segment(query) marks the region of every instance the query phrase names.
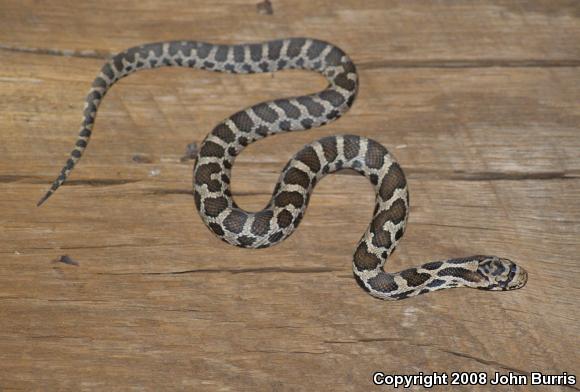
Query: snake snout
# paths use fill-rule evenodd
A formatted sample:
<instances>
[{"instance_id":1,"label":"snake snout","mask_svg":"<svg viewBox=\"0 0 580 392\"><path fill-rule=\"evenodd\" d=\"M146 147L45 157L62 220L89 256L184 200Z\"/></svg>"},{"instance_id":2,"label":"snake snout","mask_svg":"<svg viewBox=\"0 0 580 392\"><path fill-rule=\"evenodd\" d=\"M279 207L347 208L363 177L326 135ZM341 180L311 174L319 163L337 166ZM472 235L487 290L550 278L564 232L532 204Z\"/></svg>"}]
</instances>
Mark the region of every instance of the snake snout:
<instances>
[{"instance_id":1,"label":"snake snout","mask_svg":"<svg viewBox=\"0 0 580 392\"><path fill-rule=\"evenodd\" d=\"M512 263L513 265L510 270L510 274L506 283L505 290L511 290L518 289L524 286L527 282L528 278L528 274L526 270L520 267L514 263Z\"/></svg>"}]
</instances>

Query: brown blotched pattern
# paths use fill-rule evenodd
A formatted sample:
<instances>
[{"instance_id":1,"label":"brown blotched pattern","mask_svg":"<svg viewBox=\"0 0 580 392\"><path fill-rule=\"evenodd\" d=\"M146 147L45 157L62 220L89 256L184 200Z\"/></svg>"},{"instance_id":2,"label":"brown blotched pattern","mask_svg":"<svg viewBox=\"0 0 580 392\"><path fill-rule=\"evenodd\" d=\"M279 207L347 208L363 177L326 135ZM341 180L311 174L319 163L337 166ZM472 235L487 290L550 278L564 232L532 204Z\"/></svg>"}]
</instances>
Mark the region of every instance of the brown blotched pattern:
<instances>
[{"instance_id":1,"label":"brown blotched pattern","mask_svg":"<svg viewBox=\"0 0 580 392\"><path fill-rule=\"evenodd\" d=\"M304 216L313 188L325 174L348 168L366 176L375 187L376 202L372 221L357 245L353 260L353 271L358 284L376 298L396 300L441 289L463 286L494 290L521 288L526 282L526 272L508 260L492 256L478 256L429 263L395 273L384 272L383 266L404 233L409 211L409 197L404 173L386 149L378 142L356 135L343 135L327 137L306 146L297 153L284 168L270 201L264 210L254 213L241 210L233 200L230 187L231 170L236 156L250 143L281 132L304 130L324 125L339 118L352 106L358 89L358 77L354 64L342 50L330 43L308 38L291 38L251 44L219 45L190 41L175 41L146 44L119 53L106 63L93 83L85 102L84 117L76 144L61 172L39 204L43 203L66 179L86 148L92 131L99 104L116 81L140 69L177 66L233 73L273 72L285 69L309 69L323 74L330 83L326 89L318 93L260 103L232 115L217 125L201 144L194 169L193 194L196 207L207 226L213 233L228 243L245 248L263 248L277 244L292 234Z\"/></svg>"}]
</instances>

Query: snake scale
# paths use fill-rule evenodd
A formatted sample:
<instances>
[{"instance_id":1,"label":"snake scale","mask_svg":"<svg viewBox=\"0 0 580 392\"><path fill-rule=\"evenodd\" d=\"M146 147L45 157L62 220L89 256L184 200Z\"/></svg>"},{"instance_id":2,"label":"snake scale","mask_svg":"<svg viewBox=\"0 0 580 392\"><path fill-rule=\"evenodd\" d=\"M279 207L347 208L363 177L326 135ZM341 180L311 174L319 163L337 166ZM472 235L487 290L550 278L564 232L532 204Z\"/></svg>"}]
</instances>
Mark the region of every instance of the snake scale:
<instances>
[{"instance_id":1,"label":"snake scale","mask_svg":"<svg viewBox=\"0 0 580 392\"><path fill-rule=\"evenodd\" d=\"M247 145L270 135L319 127L339 118L352 106L358 89L358 76L354 64L342 50L330 43L308 38L291 38L252 44L221 45L190 41L172 41L147 44L127 49L107 61L94 81L85 102L82 125L77 142L59 176L38 204L42 204L66 179L86 148L92 131L98 107L110 87L118 80L138 70L170 66L178 66L238 74L268 72L289 69L306 69L321 73L329 82L329 87L318 93L260 103L232 115L217 125L202 142L193 172L193 191L195 204L204 222L213 233L230 244L246 248L266 248L281 242L294 232L303 217L315 185L327 174L349 167L368 178L376 191L376 202L371 223L358 243L353 258L354 277L360 286L374 297L390 300L398 300L438 290L456 287L468 287L490 290L511 290L524 286L527 280L527 272L508 259L482 255L432 262L398 272L384 272L383 266L404 233L409 211L409 195L404 172L387 149L374 140L354 135L342 135L326 137L305 146L285 165L267 207L255 213L245 211L236 205L230 190L231 171L235 158Z\"/></svg>"}]
</instances>

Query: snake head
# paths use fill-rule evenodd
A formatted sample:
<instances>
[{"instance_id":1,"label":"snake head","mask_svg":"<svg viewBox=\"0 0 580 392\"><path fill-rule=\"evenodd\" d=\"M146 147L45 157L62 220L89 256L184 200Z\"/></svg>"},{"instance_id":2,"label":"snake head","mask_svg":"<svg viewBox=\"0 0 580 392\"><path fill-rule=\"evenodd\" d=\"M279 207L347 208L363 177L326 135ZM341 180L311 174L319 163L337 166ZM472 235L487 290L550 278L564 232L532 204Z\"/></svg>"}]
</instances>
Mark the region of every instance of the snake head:
<instances>
[{"instance_id":1,"label":"snake head","mask_svg":"<svg viewBox=\"0 0 580 392\"><path fill-rule=\"evenodd\" d=\"M479 262L477 272L483 279L484 285L480 285L479 288L489 290L514 290L523 287L527 281L527 272L512 261L508 259L491 256L485 258Z\"/></svg>"}]
</instances>

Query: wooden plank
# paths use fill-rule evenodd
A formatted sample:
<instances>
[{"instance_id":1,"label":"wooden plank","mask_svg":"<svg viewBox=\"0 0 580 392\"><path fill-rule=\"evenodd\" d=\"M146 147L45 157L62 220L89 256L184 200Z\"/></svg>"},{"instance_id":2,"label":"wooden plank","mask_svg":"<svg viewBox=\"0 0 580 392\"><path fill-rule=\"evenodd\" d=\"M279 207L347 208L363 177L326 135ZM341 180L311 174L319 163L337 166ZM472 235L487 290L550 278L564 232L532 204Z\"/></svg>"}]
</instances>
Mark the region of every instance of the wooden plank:
<instances>
[{"instance_id":1,"label":"wooden plank","mask_svg":"<svg viewBox=\"0 0 580 392\"><path fill-rule=\"evenodd\" d=\"M258 13L255 2L201 2L193 9L185 2L52 2L49 8L26 2L1 3L0 9L0 165L0 390L370 390L373 371L400 374L461 371L579 373L577 343L579 332L580 172L579 9L575 2L366 2L361 6L349 1L274 3L272 16ZM455 289L394 304L374 300L359 289L350 275L350 261L354 245L370 219L373 202L371 187L362 176L332 175L318 185L302 225L292 237L274 248L253 251L234 248L214 238L198 218L189 193L192 162L180 160L188 143L201 140L214 124L235 111L259 101L320 90L326 85L322 77L304 71L245 76L215 74L181 69L165 69L135 74L116 85L102 104L91 147L70 180L41 210L33 206L62 164L76 134L84 96L105 54L140 42L185 36L220 42L238 42L290 35L313 35L341 44L359 64L362 90L353 109L339 121L317 130L276 136L247 147L234 165L233 192L240 205L252 211L263 207L285 162L306 142L331 134L356 133L379 140L395 153L409 177L412 208L408 232L388 268L394 270L428 260L490 252L515 259L531 273L524 290L504 294ZM79 266L53 261L68 254ZM62 50L74 50L70 57L60 55Z\"/></svg>"},{"instance_id":2,"label":"wooden plank","mask_svg":"<svg viewBox=\"0 0 580 392\"><path fill-rule=\"evenodd\" d=\"M3 1L1 7L3 24L0 28L0 41L4 46L22 50L53 51L81 56L102 56L142 42L185 38L228 43L306 35L329 40L342 46L362 66L401 61L408 66L437 63L456 65L469 64L474 61L525 64L537 62L550 64L571 62L577 64L580 53L577 40L580 30L577 20L580 13L576 0L500 1L467 0L450 2L373 0L354 5L352 0L272 2L273 15L260 13L256 1L238 0L185 2L180 0L154 1L127 0L120 4L113 0L73 2L55 1L46 7L41 7L33 0Z\"/></svg>"}]
</instances>

